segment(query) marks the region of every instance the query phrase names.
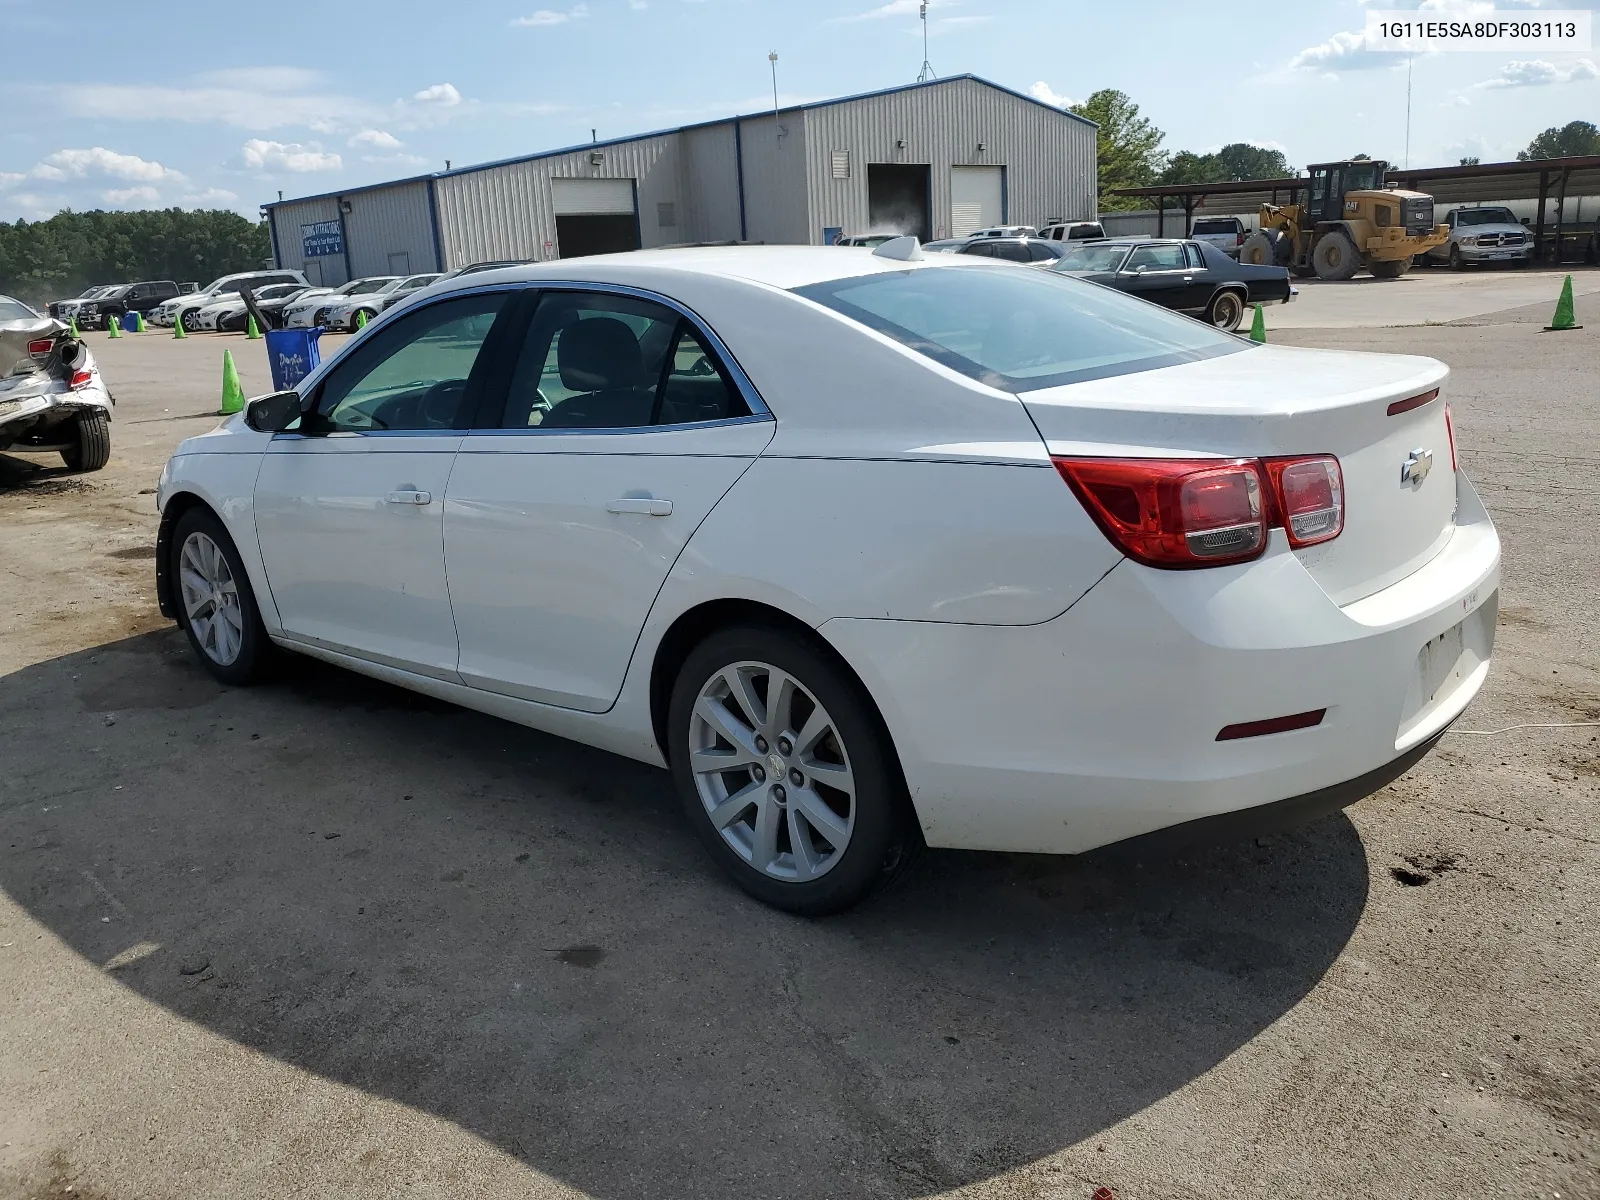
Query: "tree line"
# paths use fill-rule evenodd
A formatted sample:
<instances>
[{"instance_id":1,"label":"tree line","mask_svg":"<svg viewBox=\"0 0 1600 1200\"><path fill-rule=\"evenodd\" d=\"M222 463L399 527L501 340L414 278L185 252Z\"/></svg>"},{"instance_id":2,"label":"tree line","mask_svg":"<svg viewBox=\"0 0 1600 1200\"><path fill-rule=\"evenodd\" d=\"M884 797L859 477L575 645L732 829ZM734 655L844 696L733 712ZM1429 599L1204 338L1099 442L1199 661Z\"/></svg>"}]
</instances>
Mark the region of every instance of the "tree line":
<instances>
[{"instance_id":1,"label":"tree line","mask_svg":"<svg viewBox=\"0 0 1600 1200\"><path fill-rule=\"evenodd\" d=\"M1245 143L1231 143L1210 154L1182 150L1172 154L1161 147L1166 135L1149 120L1127 94L1110 88L1094 92L1083 103L1071 106L1069 110L1099 124L1099 206L1101 211L1129 211L1153 206L1147 199L1114 195L1116 189L1146 187L1161 184L1194 184L1294 176L1296 172L1282 152ZM1588 121L1574 121L1562 127L1552 127L1537 135L1517 157L1521 161L1584 155L1600 155L1600 129ZM1461 160L1462 165L1477 165L1477 158Z\"/></svg>"},{"instance_id":2,"label":"tree line","mask_svg":"<svg viewBox=\"0 0 1600 1200\"><path fill-rule=\"evenodd\" d=\"M203 284L223 274L257 268L271 262L270 235L265 222L253 222L229 210L62 211L44 221L0 223L0 292L34 304L79 293L91 285L154 279Z\"/></svg>"}]
</instances>

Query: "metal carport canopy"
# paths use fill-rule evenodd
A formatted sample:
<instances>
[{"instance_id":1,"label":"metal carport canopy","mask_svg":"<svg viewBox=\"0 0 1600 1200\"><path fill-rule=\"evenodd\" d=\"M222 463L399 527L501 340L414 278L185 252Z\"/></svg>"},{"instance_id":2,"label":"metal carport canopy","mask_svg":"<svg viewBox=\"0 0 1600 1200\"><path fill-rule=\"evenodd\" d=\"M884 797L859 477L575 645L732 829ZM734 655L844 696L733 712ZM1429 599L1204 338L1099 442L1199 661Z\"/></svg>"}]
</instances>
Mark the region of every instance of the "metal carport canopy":
<instances>
[{"instance_id":1,"label":"metal carport canopy","mask_svg":"<svg viewBox=\"0 0 1600 1200\"><path fill-rule=\"evenodd\" d=\"M1553 197L1600 194L1600 156L1573 157L1419 169L1390 168L1385 179L1389 185L1431 193L1440 204L1456 204L1487 200L1540 199L1536 233L1542 237L1545 225L1545 202ZM1189 234L1195 207L1204 207L1207 197L1224 195L1248 208L1289 199L1294 188L1306 186L1306 177L1295 177L1194 184L1171 184L1113 190L1113 195L1155 199L1158 211L1158 226L1163 232L1167 199L1178 199L1185 213L1185 237Z\"/></svg>"}]
</instances>

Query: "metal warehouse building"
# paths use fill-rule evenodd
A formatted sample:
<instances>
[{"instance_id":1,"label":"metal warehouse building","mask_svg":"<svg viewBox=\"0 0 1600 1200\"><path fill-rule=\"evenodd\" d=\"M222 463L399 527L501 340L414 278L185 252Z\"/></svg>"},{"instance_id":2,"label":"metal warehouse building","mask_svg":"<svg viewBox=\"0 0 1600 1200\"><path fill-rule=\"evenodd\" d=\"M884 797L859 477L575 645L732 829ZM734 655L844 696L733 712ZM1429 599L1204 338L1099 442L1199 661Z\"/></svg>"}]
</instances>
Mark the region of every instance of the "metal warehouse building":
<instances>
[{"instance_id":1,"label":"metal warehouse building","mask_svg":"<svg viewBox=\"0 0 1600 1200\"><path fill-rule=\"evenodd\" d=\"M871 93L554 151L266 206L277 265L302 269L312 281L333 286L359 276L445 270L493 258L546 259L699 241L825 244L840 235L885 231L916 233L922 240L961 235L986 225L1094 218L1096 209L1096 127L1092 122L973 76L965 75Z\"/></svg>"}]
</instances>

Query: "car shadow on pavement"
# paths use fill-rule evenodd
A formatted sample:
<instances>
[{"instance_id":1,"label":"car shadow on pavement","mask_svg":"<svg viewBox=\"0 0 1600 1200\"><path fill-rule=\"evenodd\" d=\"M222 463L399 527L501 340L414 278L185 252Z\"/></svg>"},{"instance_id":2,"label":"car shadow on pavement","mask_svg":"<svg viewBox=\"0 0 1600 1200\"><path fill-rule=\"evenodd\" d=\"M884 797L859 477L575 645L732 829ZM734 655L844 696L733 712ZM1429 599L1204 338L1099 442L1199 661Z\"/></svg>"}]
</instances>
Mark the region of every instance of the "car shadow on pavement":
<instances>
[{"instance_id":1,"label":"car shadow on pavement","mask_svg":"<svg viewBox=\"0 0 1600 1200\"><path fill-rule=\"evenodd\" d=\"M42 663L0 678L0 715L10 749L0 788L0 886L35 918L129 989L209 1030L317 1074L437 1114L593 1196L922 1195L993 1175L1090 1137L1207 1072L1302 1000L1347 943L1365 904L1369 868L1357 833L1342 815L1289 836L1154 863L932 852L892 891L842 918L805 922L762 908L720 878L683 822L666 773L296 659L271 686L224 690L198 668L180 634L166 630Z\"/></svg>"}]
</instances>

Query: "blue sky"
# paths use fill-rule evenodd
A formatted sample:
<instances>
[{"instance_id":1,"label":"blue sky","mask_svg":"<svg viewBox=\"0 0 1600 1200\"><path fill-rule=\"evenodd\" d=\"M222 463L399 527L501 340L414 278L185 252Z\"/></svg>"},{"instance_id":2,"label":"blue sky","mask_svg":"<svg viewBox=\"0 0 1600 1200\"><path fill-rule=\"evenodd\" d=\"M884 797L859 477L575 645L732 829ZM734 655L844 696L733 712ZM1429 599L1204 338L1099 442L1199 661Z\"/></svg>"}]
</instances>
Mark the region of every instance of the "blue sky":
<instances>
[{"instance_id":1,"label":"blue sky","mask_svg":"<svg viewBox=\"0 0 1600 1200\"><path fill-rule=\"evenodd\" d=\"M0 0L0 45L8 50L0 92L0 219L39 218L64 207L226 206L251 215L280 191L292 197L586 141L593 127L603 139L770 106L769 50L777 50L779 94L784 102L838 96L912 81L923 60L916 0L481 0L304 5L130 5L90 0L60 11L33 0ZM1355 0L1302 0L1288 5L1152 0L1130 5L1072 0L930 0L930 59L938 74L972 73L1058 103L1109 85L1125 90L1167 135L1166 149L1208 150L1234 140L1280 147L1295 165L1359 153L1404 160L1406 70L1401 56L1373 53L1362 41L1366 7ZM1420 55L1414 62L1410 157L1415 166L1509 158L1544 127L1600 117L1600 52ZM1427 10L1487 9L1475 0L1421 0ZM1501 0L1500 8L1538 9L1533 0ZM1543 7L1582 8L1581 0L1549 0Z\"/></svg>"}]
</instances>

